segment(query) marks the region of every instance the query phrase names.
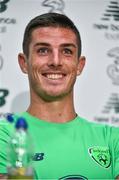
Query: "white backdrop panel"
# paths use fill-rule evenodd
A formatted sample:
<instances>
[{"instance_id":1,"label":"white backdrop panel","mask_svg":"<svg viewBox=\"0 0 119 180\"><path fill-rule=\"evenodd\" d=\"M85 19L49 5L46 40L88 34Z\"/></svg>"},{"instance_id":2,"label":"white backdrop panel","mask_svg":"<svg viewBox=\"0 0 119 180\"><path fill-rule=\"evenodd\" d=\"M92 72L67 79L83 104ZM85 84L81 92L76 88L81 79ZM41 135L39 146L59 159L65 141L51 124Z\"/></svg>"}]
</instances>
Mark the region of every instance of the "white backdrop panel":
<instances>
[{"instance_id":1,"label":"white backdrop panel","mask_svg":"<svg viewBox=\"0 0 119 180\"><path fill-rule=\"evenodd\" d=\"M16 112L25 111L29 103L28 82L27 75L22 74L18 65L17 54L22 51L22 45L23 33L26 25L30 19L37 15L51 11L63 13L69 16L75 23L79 30L81 34L83 47L82 54L86 56L87 61L84 71L80 77L78 77L77 82L75 86L75 105L77 113L82 116L92 121L104 122L113 124L117 126L119 123L119 12L119 5L118 0L99 0L51 0L10 0L6 3L6 7L3 11L1 1L0 2L0 115L9 112ZM108 16L107 20L103 19ZM117 13L115 14L116 9Z\"/></svg>"}]
</instances>

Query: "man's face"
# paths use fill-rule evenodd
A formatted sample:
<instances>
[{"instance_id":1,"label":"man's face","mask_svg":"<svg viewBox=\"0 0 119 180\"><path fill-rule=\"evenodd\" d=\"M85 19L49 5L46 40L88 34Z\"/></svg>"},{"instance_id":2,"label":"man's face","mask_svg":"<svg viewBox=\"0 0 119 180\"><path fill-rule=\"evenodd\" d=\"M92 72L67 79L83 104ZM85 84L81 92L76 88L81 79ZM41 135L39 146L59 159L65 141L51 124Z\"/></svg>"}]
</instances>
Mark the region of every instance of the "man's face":
<instances>
[{"instance_id":1,"label":"man's face","mask_svg":"<svg viewBox=\"0 0 119 180\"><path fill-rule=\"evenodd\" d=\"M41 27L43 28L38 28L33 31L32 34L32 38L29 47L29 56L27 60L28 65L27 70L27 71L29 78L31 90L33 92L37 95L46 100L51 100L65 96L71 93L76 79L76 76L81 73L80 72L82 67L80 67L80 60L78 57L78 48L77 43L76 36L73 31L70 30L65 28L57 27L58 28L50 27Z\"/></svg>"}]
</instances>

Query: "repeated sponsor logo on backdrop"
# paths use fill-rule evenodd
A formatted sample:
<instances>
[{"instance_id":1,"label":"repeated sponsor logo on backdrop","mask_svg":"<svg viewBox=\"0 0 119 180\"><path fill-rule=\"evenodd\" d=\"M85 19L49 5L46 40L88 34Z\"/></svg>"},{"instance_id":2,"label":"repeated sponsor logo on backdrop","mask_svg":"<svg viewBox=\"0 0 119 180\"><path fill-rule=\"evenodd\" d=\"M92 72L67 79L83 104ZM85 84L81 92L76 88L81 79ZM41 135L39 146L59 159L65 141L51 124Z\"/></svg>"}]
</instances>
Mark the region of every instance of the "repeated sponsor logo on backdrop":
<instances>
[{"instance_id":1,"label":"repeated sponsor logo on backdrop","mask_svg":"<svg viewBox=\"0 0 119 180\"><path fill-rule=\"evenodd\" d=\"M113 59L112 63L108 65L106 70L107 74L107 75L110 79L110 82L112 85L111 93L110 93L108 98L106 102L104 102L102 109L99 116L94 117L94 120L100 122L109 123L114 125L117 126L119 125L119 93L116 92L118 92L119 84L119 47L114 47L107 52L107 56ZM114 91L113 88L113 86L114 87ZM113 93L112 91L113 90Z\"/></svg>"},{"instance_id":2,"label":"repeated sponsor logo on backdrop","mask_svg":"<svg viewBox=\"0 0 119 180\"><path fill-rule=\"evenodd\" d=\"M5 88L0 87L0 107L4 106L6 103L6 99L9 93L9 90ZM1 53L2 51L2 47L0 44L0 74L3 68L4 60Z\"/></svg>"},{"instance_id":3,"label":"repeated sponsor logo on backdrop","mask_svg":"<svg viewBox=\"0 0 119 180\"><path fill-rule=\"evenodd\" d=\"M95 30L99 31L104 33L104 37L109 40L113 40L118 41L119 39L119 1L117 0L110 0L112 1L107 1L107 5L104 12L102 14L98 23L94 23L93 26Z\"/></svg>"},{"instance_id":4,"label":"repeated sponsor logo on backdrop","mask_svg":"<svg viewBox=\"0 0 119 180\"><path fill-rule=\"evenodd\" d=\"M119 84L119 46L114 46L116 47L112 47L107 51L106 55L109 61L108 60L109 63L106 68L106 72L107 76L109 79L112 86L111 91L106 102L103 103L103 106L99 116L94 117L94 120L100 122L108 123L112 124L116 126L119 125L119 93L116 92L118 92ZM116 43L118 40L119 42L119 1L117 0L112 0L108 2L104 12L102 14L100 18L99 23L95 23L93 24L94 30L97 30L99 34L99 32L103 32L103 34L105 38L105 40L112 40Z\"/></svg>"},{"instance_id":5,"label":"repeated sponsor logo on backdrop","mask_svg":"<svg viewBox=\"0 0 119 180\"><path fill-rule=\"evenodd\" d=\"M112 84L116 85L117 87L119 84L119 47L115 47L111 49L107 52L108 57L113 61L107 66L107 74L110 79L111 79Z\"/></svg>"},{"instance_id":6,"label":"repeated sponsor logo on backdrop","mask_svg":"<svg viewBox=\"0 0 119 180\"><path fill-rule=\"evenodd\" d=\"M6 12L9 6L8 6L10 2L10 0L0 0L0 33L6 33L7 31L7 29L9 25L13 25L16 24L16 19L11 17L4 17L4 12Z\"/></svg>"},{"instance_id":7,"label":"repeated sponsor logo on backdrop","mask_svg":"<svg viewBox=\"0 0 119 180\"><path fill-rule=\"evenodd\" d=\"M1 71L3 67L3 61L4 63L3 58L2 56L1 53L2 46L0 44L0 71Z\"/></svg>"},{"instance_id":8,"label":"repeated sponsor logo on backdrop","mask_svg":"<svg viewBox=\"0 0 119 180\"><path fill-rule=\"evenodd\" d=\"M2 33L6 33L7 31L7 25L11 24L15 24L16 22L17 21L13 18L7 17L6 19L4 16L4 12L7 10L9 2L11 1L9 0L0 0L0 34ZM7 88L3 87L0 86L0 107L3 107L7 102L7 97L9 94L9 90ZM2 54L2 46L0 43L0 74L1 74L4 67L3 64L4 66L4 62L5 60ZM2 111L1 113L0 111L0 118L3 114Z\"/></svg>"},{"instance_id":9,"label":"repeated sponsor logo on backdrop","mask_svg":"<svg viewBox=\"0 0 119 180\"><path fill-rule=\"evenodd\" d=\"M112 109L113 110L114 114L118 114L119 112L119 94L116 93L112 93L107 102L105 106L104 107L102 112L105 113L110 113Z\"/></svg>"},{"instance_id":10,"label":"repeated sponsor logo on backdrop","mask_svg":"<svg viewBox=\"0 0 119 180\"><path fill-rule=\"evenodd\" d=\"M16 25L17 21L16 18L8 16L9 17L4 16L4 14L8 9L9 11L9 5L11 1L12 0L0 0L0 34L2 35L6 35L8 30L10 26L12 26ZM48 12L53 12L62 13L63 15L64 11L65 4L63 0L41 0L43 1L39 1L41 2L41 6L42 6L47 9ZM10 87L9 90L6 88L0 87L0 107L2 107L6 105L7 103L7 98L10 94ZM3 65L5 61L5 59L2 53L2 46L4 45L1 45L0 48L0 74L3 68L4 68ZM0 112L0 117L6 116L5 115L6 113ZM21 95L16 95L19 97L17 97L19 100L20 96Z\"/></svg>"},{"instance_id":11,"label":"repeated sponsor logo on backdrop","mask_svg":"<svg viewBox=\"0 0 119 180\"><path fill-rule=\"evenodd\" d=\"M104 104L100 113L102 115L94 117L94 121L95 120L99 122L104 122L112 124L117 126L118 124L119 126L119 93L116 92L118 92L119 84L119 47L113 47L107 51L107 56L111 61L109 65L107 67L106 71L107 75L110 80L111 85L112 83L111 93L110 93L108 98L106 102L104 102ZM112 91L113 89L113 93Z\"/></svg>"},{"instance_id":12,"label":"repeated sponsor logo on backdrop","mask_svg":"<svg viewBox=\"0 0 119 180\"><path fill-rule=\"evenodd\" d=\"M113 18L115 21L119 21L119 0L115 0L117 1L114 0L112 1L110 1L110 2L106 9L104 14L103 14L101 19L105 21L109 21L113 16Z\"/></svg>"},{"instance_id":13,"label":"repeated sponsor logo on backdrop","mask_svg":"<svg viewBox=\"0 0 119 180\"><path fill-rule=\"evenodd\" d=\"M108 123L112 124L116 126L119 125L119 93L111 93L109 96L109 97L105 103L105 104L102 108L101 115L99 116L94 117L94 120L100 122Z\"/></svg>"},{"instance_id":14,"label":"repeated sponsor logo on backdrop","mask_svg":"<svg viewBox=\"0 0 119 180\"><path fill-rule=\"evenodd\" d=\"M7 8L7 3L10 1L8 0L0 0L0 13L4 12Z\"/></svg>"},{"instance_id":15,"label":"repeated sponsor logo on backdrop","mask_svg":"<svg viewBox=\"0 0 119 180\"><path fill-rule=\"evenodd\" d=\"M64 14L64 10L65 4L63 0L45 0L41 3L43 4L41 5L48 8L48 12L53 12L60 13Z\"/></svg>"}]
</instances>

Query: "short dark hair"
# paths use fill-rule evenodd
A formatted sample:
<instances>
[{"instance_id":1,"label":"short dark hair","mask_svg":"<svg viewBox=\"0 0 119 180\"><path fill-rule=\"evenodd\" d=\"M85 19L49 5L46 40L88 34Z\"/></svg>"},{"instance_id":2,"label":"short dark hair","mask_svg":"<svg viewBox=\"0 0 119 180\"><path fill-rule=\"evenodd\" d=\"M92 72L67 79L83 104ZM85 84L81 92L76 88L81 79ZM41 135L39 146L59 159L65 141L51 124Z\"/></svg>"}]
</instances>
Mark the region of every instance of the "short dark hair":
<instances>
[{"instance_id":1,"label":"short dark hair","mask_svg":"<svg viewBox=\"0 0 119 180\"><path fill-rule=\"evenodd\" d=\"M24 34L23 43L23 50L24 54L28 57L29 53L29 45L31 41L31 35L33 30L37 28L44 27L61 27L65 28L70 29L74 32L77 38L78 50L78 56L82 55L81 54L81 41L80 34L77 28L74 24L72 20L67 17L67 16L63 14L53 13L47 13L37 16L30 21L26 27Z\"/></svg>"}]
</instances>

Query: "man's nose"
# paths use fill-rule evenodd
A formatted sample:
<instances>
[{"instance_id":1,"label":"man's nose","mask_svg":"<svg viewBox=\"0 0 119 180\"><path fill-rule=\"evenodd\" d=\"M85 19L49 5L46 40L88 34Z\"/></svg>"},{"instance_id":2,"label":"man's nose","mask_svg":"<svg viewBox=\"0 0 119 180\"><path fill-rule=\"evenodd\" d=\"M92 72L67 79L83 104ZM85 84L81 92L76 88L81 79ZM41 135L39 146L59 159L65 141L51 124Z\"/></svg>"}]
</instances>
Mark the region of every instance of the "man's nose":
<instances>
[{"instance_id":1,"label":"man's nose","mask_svg":"<svg viewBox=\"0 0 119 180\"><path fill-rule=\"evenodd\" d=\"M48 65L57 67L58 66L62 66L62 57L60 52L56 50L55 52L54 50L49 60Z\"/></svg>"}]
</instances>

